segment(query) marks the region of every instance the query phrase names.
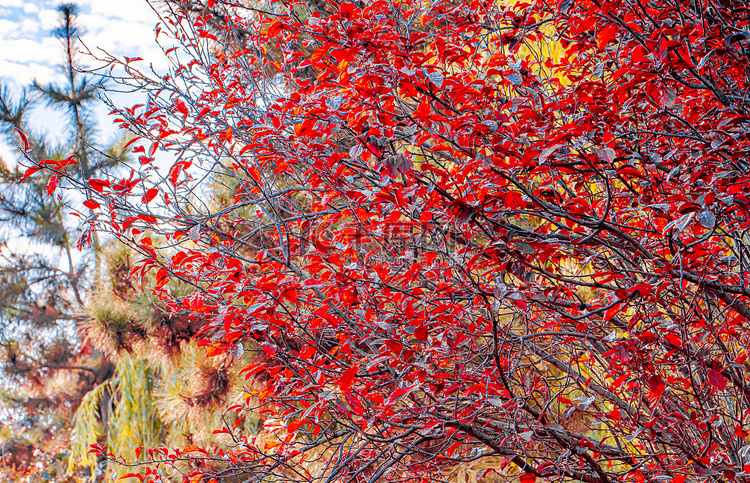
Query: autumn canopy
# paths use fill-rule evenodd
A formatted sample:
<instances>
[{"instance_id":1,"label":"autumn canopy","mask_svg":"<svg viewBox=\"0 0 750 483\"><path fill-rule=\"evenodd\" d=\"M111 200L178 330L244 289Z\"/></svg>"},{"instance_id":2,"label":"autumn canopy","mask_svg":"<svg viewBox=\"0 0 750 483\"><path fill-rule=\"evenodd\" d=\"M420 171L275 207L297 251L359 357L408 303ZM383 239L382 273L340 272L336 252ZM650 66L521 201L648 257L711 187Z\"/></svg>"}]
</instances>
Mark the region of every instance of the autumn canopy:
<instances>
[{"instance_id":1,"label":"autumn canopy","mask_svg":"<svg viewBox=\"0 0 750 483\"><path fill-rule=\"evenodd\" d=\"M243 368L245 403L228 408L229 413L260 415L265 423L254 434L228 425L212 429L231 434L234 445L144 449L125 471L144 481L160 481L159 468L179 467L190 482L562 481L611 482L745 481L750 457L750 381L746 362L750 331L749 238L750 8L736 0L500 1L271 1L258 3L211 0L170 3L157 35L181 45L168 51L175 69L157 77L138 59L108 59L112 80L148 93L148 104L119 110L117 122L135 134L136 158L126 176L72 178L64 160L30 168L55 172L47 191L76 190L86 196L79 215L88 229L79 243L85 247L94 231L111 234L135 248L142 259L130 277L155 277L155 292L172 312L201 322L199 341L209 356L236 358L250 350L253 362ZM189 294L172 293L171 279L193 287Z\"/></svg>"}]
</instances>

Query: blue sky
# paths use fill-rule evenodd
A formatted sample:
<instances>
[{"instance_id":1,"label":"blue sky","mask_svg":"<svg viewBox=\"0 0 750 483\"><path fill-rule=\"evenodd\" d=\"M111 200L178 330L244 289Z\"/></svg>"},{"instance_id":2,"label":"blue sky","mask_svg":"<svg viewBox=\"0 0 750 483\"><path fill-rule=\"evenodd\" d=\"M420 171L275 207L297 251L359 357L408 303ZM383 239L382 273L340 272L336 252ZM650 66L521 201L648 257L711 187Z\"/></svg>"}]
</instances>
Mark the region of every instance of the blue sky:
<instances>
[{"instance_id":1,"label":"blue sky","mask_svg":"<svg viewBox=\"0 0 750 483\"><path fill-rule=\"evenodd\" d=\"M58 40L51 36L51 31L57 26L59 0L0 0L0 80L14 92L20 92L21 88L35 79L42 83L61 81L61 75L57 66L61 60L62 48ZM164 57L154 40L154 28L158 19L156 14L145 0L79 0L80 13L79 22L83 29L82 41L93 51L101 49L115 56L143 57L147 63L152 63L157 70L162 70L166 65ZM36 108L30 117L31 124L41 130L59 136L64 128L62 114L45 108ZM97 110L101 138L105 141L117 136L116 129L106 115L106 109L102 107ZM130 105L141 101L136 97L119 96L115 100L118 105ZM10 147L0 142L0 157L11 155ZM93 60L82 59L93 66Z\"/></svg>"}]
</instances>

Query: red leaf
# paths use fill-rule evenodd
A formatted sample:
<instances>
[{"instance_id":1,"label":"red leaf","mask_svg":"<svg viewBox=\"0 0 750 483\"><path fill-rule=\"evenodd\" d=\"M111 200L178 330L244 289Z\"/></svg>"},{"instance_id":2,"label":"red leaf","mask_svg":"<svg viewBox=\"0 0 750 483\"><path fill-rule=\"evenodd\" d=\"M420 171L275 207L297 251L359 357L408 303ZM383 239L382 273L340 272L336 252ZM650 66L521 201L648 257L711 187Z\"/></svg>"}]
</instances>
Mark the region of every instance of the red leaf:
<instances>
[{"instance_id":1,"label":"red leaf","mask_svg":"<svg viewBox=\"0 0 750 483\"><path fill-rule=\"evenodd\" d=\"M616 27L614 23L612 23L602 28L599 33L597 40L598 47L601 51L609 44L614 37L616 33Z\"/></svg>"},{"instance_id":2,"label":"red leaf","mask_svg":"<svg viewBox=\"0 0 750 483\"><path fill-rule=\"evenodd\" d=\"M76 155L72 155L56 163L55 168L55 169L59 169L65 167L78 164L77 163L75 156Z\"/></svg>"},{"instance_id":3,"label":"red leaf","mask_svg":"<svg viewBox=\"0 0 750 483\"><path fill-rule=\"evenodd\" d=\"M414 334L415 338L419 340L426 341L428 336L429 330L423 325L416 328L415 327Z\"/></svg>"},{"instance_id":4,"label":"red leaf","mask_svg":"<svg viewBox=\"0 0 750 483\"><path fill-rule=\"evenodd\" d=\"M353 366L344 372L342 376L338 381L338 385L341 391L345 393L351 393L351 387L354 381L358 368L357 366Z\"/></svg>"},{"instance_id":5,"label":"red leaf","mask_svg":"<svg viewBox=\"0 0 750 483\"><path fill-rule=\"evenodd\" d=\"M418 119L423 122L427 122L429 118L431 112L431 108L429 103L425 101L421 103L414 113L414 117Z\"/></svg>"},{"instance_id":6,"label":"red leaf","mask_svg":"<svg viewBox=\"0 0 750 483\"><path fill-rule=\"evenodd\" d=\"M176 110L183 115L183 118L187 117L188 113L188 109L186 104L181 100L176 98L173 102L173 106L174 105Z\"/></svg>"},{"instance_id":7,"label":"red leaf","mask_svg":"<svg viewBox=\"0 0 750 483\"><path fill-rule=\"evenodd\" d=\"M389 398L389 402L392 403L396 401L408 393L411 392L412 388L408 387L410 388L399 388L394 391L390 396Z\"/></svg>"},{"instance_id":8,"label":"red leaf","mask_svg":"<svg viewBox=\"0 0 750 483\"><path fill-rule=\"evenodd\" d=\"M186 161L179 161L173 165L170 169L169 176L170 181L172 185L177 186L177 181L181 172L185 169L190 166L190 162Z\"/></svg>"},{"instance_id":9,"label":"red leaf","mask_svg":"<svg viewBox=\"0 0 750 483\"><path fill-rule=\"evenodd\" d=\"M200 31L199 33L199 37L204 38L208 38L208 39L216 41L217 39L218 38L214 35L206 31Z\"/></svg>"},{"instance_id":10,"label":"red leaf","mask_svg":"<svg viewBox=\"0 0 750 483\"><path fill-rule=\"evenodd\" d=\"M620 304L615 304L615 305L606 311L604 317L604 321L608 321L615 317L620 311Z\"/></svg>"},{"instance_id":11,"label":"red leaf","mask_svg":"<svg viewBox=\"0 0 750 483\"><path fill-rule=\"evenodd\" d=\"M653 375L648 378L648 383L650 391L650 396L658 399L663 393L666 387L662 379L659 375Z\"/></svg>"},{"instance_id":12,"label":"red leaf","mask_svg":"<svg viewBox=\"0 0 750 483\"><path fill-rule=\"evenodd\" d=\"M721 391L725 389L727 385L727 381L725 377L718 371L711 368L708 372L709 383L717 389Z\"/></svg>"},{"instance_id":13,"label":"red leaf","mask_svg":"<svg viewBox=\"0 0 750 483\"><path fill-rule=\"evenodd\" d=\"M102 193L105 187L109 187L111 184L110 182L106 180L94 179L89 179L88 184L91 188L100 193Z\"/></svg>"},{"instance_id":14,"label":"red leaf","mask_svg":"<svg viewBox=\"0 0 750 483\"><path fill-rule=\"evenodd\" d=\"M636 177L641 179L645 179L645 176L636 168L632 166L626 166L618 170L618 174L622 176L631 177Z\"/></svg>"},{"instance_id":15,"label":"red leaf","mask_svg":"<svg viewBox=\"0 0 750 483\"><path fill-rule=\"evenodd\" d=\"M266 355L271 356L271 357L275 355L277 351L277 347L268 343L263 343L261 347Z\"/></svg>"},{"instance_id":16,"label":"red leaf","mask_svg":"<svg viewBox=\"0 0 750 483\"><path fill-rule=\"evenodd\" d=\"M30 148L27 136L20 130L16 127L16 131L21 139L21 140L23 144L23 151L27 153L30 149Z\"/></svg>"},{"instance_id":17,"label":"red leaf","mask_svg":"<svg viewBox=\"0 0 750 483\"><path fill-rule=\"evenodd\" d=\"M90 450L89 448L88 454L89 453L103 454L105 450L106 447L101 445L97 443L93 443L89 445Z\"/></svg>"},{"instance_id":18,"label":"red leaf","mask_svg":"<svg viewBox=\"0 0 750 483\"><path fill-rule=\"evenodd\" d=\"M403 345L399 342L390 340L385 340L385 344L391 352L393 352L396 356L400 355L403 349Z\"/></svg>"},{"instance_id":19,"label":"red leaf","mask_svg":"<svg viewBox=\"0 0 750 483\"><path fill-rule=\"evenodd\" d=\"M55 170L72 165L77 164L75 159L75 155L72 155L62 160L46 159L39 163L48 166Z\"/></svg>"},{"instance_id":20,"label":"red leaf","mask_svg":"<svg viewBox=\"0 0 750 483\"><path fill-rule=\"evenodd\" d=\"M123 147L124 150L134 143L141 139L140 137L134 137L134 138L127 142Z\"/></svg>"},{"instance_id":21,"label":"red leaf","mask_svg":"<svg viewBox=\"0 0 750 483\"><path fill-rule=\"evenodd\" d=\"M92 210L97 208L101 205L100 204L90 199L83 202L84 206Z\"/></svg>"},{"instance_id":22,"label":"red leaf","mask_svg":"<svg viewBox=\"0 0 750 483\"><path fill-rule=\"evenodd\" d=\"M46 186L46 191L48 195L51 195L59 185L59 177L55 175L50 178L50 179L47 185Z\"/></svg>"},{"instance_id":23,"label":"red leaf","mask_svg":"<svg viewBox=\"0 0 750 483\"><path fill-rule=\"evenodd\" d=\"M535 483L536 479L535 475L531 473L526 473L519 475L519 479L520 483Z\"/></svg>"},{"instance_id":24,"label":"red leaf","mask_svg":"<svg viewBox=\"0 0 750 483\"><path fill-rule=\"evenodd\" d=\"M156 285L155 289L158 290L168 283L169 280L167 271L161 268L157 271L156 280ZM145 242L146 240L151 241L150 238L145 238L141 241L142 245L151 246L151 243L146 244Z\"/></svg>"},{"instance_id":25,"label":"red leaf","mask_svg":"<svg viewBox=\"0 0 750 483\"><path fill-rule=\"evenodd\" d=\"M28 177L41 170L43 168L39 167L31 167L26 170L24 174L18 181L21 182L28 178Z\"/></svg>"},{"instance_id":26,"label":"red leaf","mask_svg":"<svg viewBox=\"0 0 750 483\"><path fill-rule=\"evenodd\" d=\"M150 203L157 196L158 192L159 192L157 188L152 188L148 190L147 190L143 197L143 202L146 204Z\"/></svg>"}]
</instances>

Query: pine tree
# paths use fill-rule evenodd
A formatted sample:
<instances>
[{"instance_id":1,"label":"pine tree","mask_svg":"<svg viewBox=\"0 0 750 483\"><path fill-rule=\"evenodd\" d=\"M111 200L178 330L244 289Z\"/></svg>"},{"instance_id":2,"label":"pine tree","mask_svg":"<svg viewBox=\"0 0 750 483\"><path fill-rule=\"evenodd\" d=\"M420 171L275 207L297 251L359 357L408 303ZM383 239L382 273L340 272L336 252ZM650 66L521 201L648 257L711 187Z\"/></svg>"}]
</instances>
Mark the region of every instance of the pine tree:
<instances>
[{"instance_id":1,"label":"pine tree","mask_svg":"<svg viewBox=\"0 0 750 483\"><path fill-rule=\"evenodd\" d=\"M8 419L0 434L4 457L4 471L0 477L14 480L23 475L31 479L62 478L70 421L84 394L112 376L113 367L104 354L80 338L77 329L92 283L100 269L99 242L94 237L92 248L79 253L76 249L83 234L78 228L81 220L72 215L67 197L50 195L61 181L52 175L24 179L26 165L48 160L74 159L76 163L64 168L69 176L81 180L113 170L128 157L124 139L105 147L98 144L92 109L96 102L99 83L79 73L77 7L71 3L59 6L60 22L54 34L62 43L64 54L61 66L65 81L46 85L35 82L15 98L6 86L0 87L0 127L3 135L24 152L20 160L4 159L0 168L0 371L2 412ZM29 126L27 120L30 107L44 103L66 114L68 131L63 143L55 143Z\"/></svg>"},{"instance_id":2,"label":"pine tree","mask_svg":"<svg viewBox=\"0 0 750 483\"><path fill-rule=\"evenodd\" d=\"M105 444L111 451L133 460L147 457L138 448L204 446L232 443L229 434L215 434L213 428L229 426L251 433L256 433L260 422L256 417L245 420L233 412L224 413L226 406L242 406L247 385L239 370L249 363L250 354L240 350L219 358L206 357L205 350L193 339L207 320L184 311L176 312L166 306L152 293L156 283L154 276L138 277L131 270L140 257L138 253L118 242L113 242L104 246L102 252L102 283L92 292L85 316L79 324L80 331L93 346L99 348L114 365L114 376L93 388L85 395L75 414L70 448L69 469L87 467L93 470L93 478L127 473L127 469L98 459L89 452L91 443ZM196 293L195 287L173 281L168 289L174 294L188 297ZM177 479L180 471L188 472L196 469L187 464L166 470Z\"/></svg>"},{"instance_id":3,"label":"pine tree","mask_svg":"<svg viewBox=\"0 0 750 483\"><path fill-rule=\"evenodd\" d=\"M0 119L4 135L21 147L28 159L15 164L6 159L0 175L0 220L4 232L1 273L5 282L0 289L5 410L12 422L0 436L0 442L6 449L5 468L0 471L0 481L15 481L23 477L29 481L101 479L121 469L89 454L89 444L99 443L137 460L139 447L204 445L229 441L229 436L213 434L214 428L225 424L255 432L258 420L242 421L236 414L223 414L224 406L241 402L244 394L239 372L241 352L220 359L208 358L192 338L206 321L186 314L173 313L150 294L154 284L153 278L137 279L129 273L139 256L119 243L102 241L77 227L80 222L68 208L72 200L48 194L61 192L55 184L101 177L128 159L124 140L105 148L97 147L92 109L100 83L82 74L77 59L77 8L73 5L60 6L60 25L54 32L64 48L64 83L43 85L36 82L15 100L6 88L0 94ZM57 147L43 135L34 133L26 121L29 108L42 103L67 113L69 136L65 143ZM48 159L63 160L71 157L76 162L64 167L66 176L23 176L26 167ZM196 288L174 284L171 291L189 296ZM175 472L196 469L177 467Z\"/></svg>"}]
</instances>

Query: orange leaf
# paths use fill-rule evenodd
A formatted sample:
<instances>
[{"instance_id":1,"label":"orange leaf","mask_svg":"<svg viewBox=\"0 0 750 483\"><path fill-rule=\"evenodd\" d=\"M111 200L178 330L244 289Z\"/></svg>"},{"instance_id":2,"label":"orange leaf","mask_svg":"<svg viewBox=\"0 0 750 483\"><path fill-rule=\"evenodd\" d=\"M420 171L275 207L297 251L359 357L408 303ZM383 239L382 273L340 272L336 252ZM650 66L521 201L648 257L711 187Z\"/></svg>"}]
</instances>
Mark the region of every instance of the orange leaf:
<instances>
[{"instance_id":1,"label":"orange leaf","mask_svg":"<svg viewBox=\"0 0 750 483\"><path fill-rule=\"evenodd\" d=\"M130 473L123 475L118 479L137 478L142 481L143 481L143 477L141 474L135 473Z\"/></svg>"},{"instance_id":2,"label":"orange leaf","mask_svg":"<svg viewBox=\"0 0 750 483\"><path fill-rule=\"evenodd\" d=\"M207 347L206 350L206 356L208 357L212 357L220 355L226 353L226 349L222 348L212 347Z\"/></svg>"},{"instance_id":3,"label":"orange leaf","mask_svg":"<svg viewBox=\"0 0 750 483\"><path fill-rule=\"evenodd\" d=\"M275 35L282 27L281 22L277 19L273 20L265 32L269 37Z\"/></svg>"},{"instance_id":4,"label":"orange leaf","mask_svg":"<svg viewBox=\"0 0 750 483\"><path fill-rule=\"evenodd\" d=\"M265 442L264 449L269 450L280 446L284 443L282 441L274 440L270 440Z\"/></svg>"}]
</instances>

